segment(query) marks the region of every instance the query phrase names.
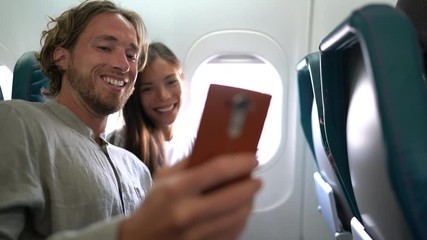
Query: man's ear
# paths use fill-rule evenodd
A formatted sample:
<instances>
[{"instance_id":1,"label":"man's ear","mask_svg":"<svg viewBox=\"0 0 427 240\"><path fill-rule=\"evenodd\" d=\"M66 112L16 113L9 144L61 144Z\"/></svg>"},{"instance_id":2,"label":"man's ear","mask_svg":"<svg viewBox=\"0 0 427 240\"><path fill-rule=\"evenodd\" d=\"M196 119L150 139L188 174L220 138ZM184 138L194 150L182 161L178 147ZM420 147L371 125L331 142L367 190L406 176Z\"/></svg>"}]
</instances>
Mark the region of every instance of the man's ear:
<instances>
[{"instance_id":1,"label":"man's ear","mask_svg":"<svg viewBox=\"0 0 427 240\"><path fill-rule=\"evenodd\" d=\"M60 47L59 47L55 49L53 58L56 65L60 70L65 71L67 70L69 62L70 56L69 52L67 49Z\"/></svg>"}]
</instances>

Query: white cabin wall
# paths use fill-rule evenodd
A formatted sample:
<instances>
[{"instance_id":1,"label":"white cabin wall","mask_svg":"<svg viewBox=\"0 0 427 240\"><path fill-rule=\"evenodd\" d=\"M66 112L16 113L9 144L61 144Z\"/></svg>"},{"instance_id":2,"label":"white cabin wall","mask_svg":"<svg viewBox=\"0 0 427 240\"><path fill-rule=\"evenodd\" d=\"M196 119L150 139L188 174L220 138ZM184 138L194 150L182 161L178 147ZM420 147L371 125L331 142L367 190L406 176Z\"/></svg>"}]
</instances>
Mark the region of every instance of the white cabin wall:
<instances>
[{"instance_id":1,"label":"white cabin wall","mask_svg":"<svg viewBox=\"0 0 427 240\"><path fill-rule=\"evenodd\" d=\"M15 0L3 0L0 4L0 23L0 64L4 64L12 70L16 61L24 52L34 50L40 50L40 38L42 30L44 30L48 21L47 16L55 16L64 10L78 2L79 1L63 1L49 0L37 1ZM3 53L5 52L7 57L3 59Z\"/></svg>"},{"instance_id":2,"label":"white cabin wall","mask_svg":"<svg viewBox=\"0 0 427 240\"><path fill-rule=\"evenodd\" d=\"M257 0L183 0L177 5L175 0L144 0L140 11L148 27L149 34L151 39L165 42L174 49L181 59L185 59L186 54L194 43L203 36L215 31L233 29L243 29L255 31L263 33L275 39L292 57L305 50L304 44L299 44L301 37L306 37L305 33L301 33L294 29L303 25L305 28L309 17L307 12L308 0L265 0L261 1ZM301 19L301 23L295 22L296 19ZM298 36L294 35L297 31Z\"/></svg>"},{"instance_id":3,"label":"white cabin wall","mask_svg":"<svg viewBox=\"0 0 427 240\"><path fill-rule=\"evenodd\" d=\"M294 46L295 41L302 41L300 39L286 35L288 29L294 27L294 15L300 11L292 11L296 7L301 6L299 0L181 0L178 5L176 0L123 0L120 4L124 6L130 6L141 14L147 25L151 40L163 41L170 45L176 52L180 58L184 59L185 55L192 43L201 36L214 29L230 29L226 19L232 18L235 22L231 28L242 28L257 29L268 34L272 32L278 42ZM23 0L3 0L0 4L0 60L0 64L5 64L12 70L15 62L25 51L38 50L41 31L45 29L49 16L56 16L65 9L81 2L77 0L60 1L52 0L27 1ZM310 45L308 50L313 51L318 50L318 43L339 21L348 15L351 10L362 5L375 2L395 5L396 0L373 1L369 0L311 0L313 4L313 17L311 39L307 39ZM307 11L305 15L300 16L301 19L308 19L311 12ZM296 53L302 49L295 49Z\"/></svg>"}]
</instances>

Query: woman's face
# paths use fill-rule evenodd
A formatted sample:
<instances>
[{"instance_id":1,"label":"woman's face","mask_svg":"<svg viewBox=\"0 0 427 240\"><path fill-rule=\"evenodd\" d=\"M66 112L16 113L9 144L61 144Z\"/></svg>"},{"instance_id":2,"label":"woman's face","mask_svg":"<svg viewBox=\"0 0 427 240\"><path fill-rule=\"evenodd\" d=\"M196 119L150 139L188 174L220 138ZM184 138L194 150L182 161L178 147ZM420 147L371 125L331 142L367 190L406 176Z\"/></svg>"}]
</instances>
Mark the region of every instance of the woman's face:
<instances>
[{"instance_id":1,"label":"woman's face","mask_svg":"<svg viewBox=\"0 0 427 240\"><path fill-rule=\"evenodd\" d=\"M143 109L158 127L162 127L171 125L175 121L181 105L181 95L182 91L181 88L182 76L183 76L180 68L169 63L162 58L158 58L144 69L141 76L140 95L140 99Z\"/></svg>"}]
</instances>

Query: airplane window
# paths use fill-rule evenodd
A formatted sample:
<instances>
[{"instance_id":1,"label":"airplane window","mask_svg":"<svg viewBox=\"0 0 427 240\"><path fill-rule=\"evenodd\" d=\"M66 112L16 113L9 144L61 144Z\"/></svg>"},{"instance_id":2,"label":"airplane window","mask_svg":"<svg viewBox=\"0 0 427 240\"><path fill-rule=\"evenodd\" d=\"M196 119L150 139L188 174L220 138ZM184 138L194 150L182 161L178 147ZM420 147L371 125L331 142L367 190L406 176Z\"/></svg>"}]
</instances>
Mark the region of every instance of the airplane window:
<instances>
[{"instance_id":1,"label":"airplane window","mask_svg":"<svg viewBox=\"0 0 427 240\"><path fill-rule=\"evenodd\" d=\"M192 78L190 86L191 110L195 120L194 126L198 126L206 97L209 85L213 83L235 87L266 93L272 95L272 99L258 147L258 157L260 165L264 164L273 157L279 146L281 131L281 126L280 121L282 112L280 108L280 102L282 98L282 91L283 87L278 73L274 67L268 62L257 56L244 55L221 55L208 59L197 68Z\"/></svg>"},{"instance_id":2,"label":"airplane window","mask_svg":"<svg viewBox=\"0 0 427 240\"><path fill-rule=\"evenodd\" d=\"M4 99L5 100L7 100L11 99L12 84L13 78L13 74L10 69L6 66L4 65L0 65L0 84Z\"/></svg>"}]
</instances>

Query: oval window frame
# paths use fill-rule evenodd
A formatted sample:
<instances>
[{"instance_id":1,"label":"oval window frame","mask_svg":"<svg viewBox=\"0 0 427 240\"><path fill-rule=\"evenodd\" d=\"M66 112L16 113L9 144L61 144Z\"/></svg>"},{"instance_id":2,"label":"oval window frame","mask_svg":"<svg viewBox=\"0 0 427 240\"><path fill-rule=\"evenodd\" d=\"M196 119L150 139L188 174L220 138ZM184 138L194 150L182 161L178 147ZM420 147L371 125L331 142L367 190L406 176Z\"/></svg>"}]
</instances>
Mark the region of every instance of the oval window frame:
<instances>
[{"instance_id":1,"label":"oval window frame","mask_svg":"<svg viewBox=\"0 0 427 240\"><path fill-rule=\"evenodd\" d=\"M186 75L185 89L189 94L184 95L187 103L192 101L190 98L191 83L194 75L200 65L205 63L207 60L219 55L238 54L250 55L258 57L270 63L276 70L282 81L282 85L281 112L280 141L278 149L272 154L272 158L260 167L259 171L268 169L273 166L286 147L287 139L285 130L288 125L287 115L290 107L285 103L289 95L289 75L287 55L281 46L272 38L262 33L249 30L220 30L205 35L196 41L189 49L184 59L184 71ZM188 110L189 105L185 104L184 109Z\"/></svg>"}]
</instances>

